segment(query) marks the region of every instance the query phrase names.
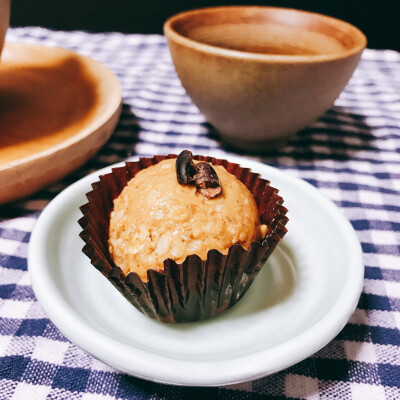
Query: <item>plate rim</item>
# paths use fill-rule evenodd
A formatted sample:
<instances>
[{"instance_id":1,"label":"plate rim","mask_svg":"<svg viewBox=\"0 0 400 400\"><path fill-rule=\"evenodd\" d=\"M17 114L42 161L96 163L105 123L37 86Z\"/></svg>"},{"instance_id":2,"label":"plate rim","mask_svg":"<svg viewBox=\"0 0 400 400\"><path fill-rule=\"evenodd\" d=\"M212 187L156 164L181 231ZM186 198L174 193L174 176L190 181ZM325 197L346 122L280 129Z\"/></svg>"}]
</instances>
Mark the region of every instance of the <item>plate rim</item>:
<instances>
[{"instance_id":1,"label":"plate rim","mask_svg":"<svg viewBox=\"0 0 400 400\"><path fill-rule=\"evenodd\" d=\"M313 186L305 181L271 166L242 157L229 156L230 162L236 162L264 176L270 172L311 193L318 198L329 211L335 214L338 223L345 233L349 244L349 258L348 264L352 266L339 296L325 315L301 333L271 348L221 361L214 360L207 363L196 361L179 360L146 351L119 341L91 327L68 303L58 291L55 284L46 272L44 251L45 247L42 237L60 205L69 199L75 197L75 192L87 193L83 189L90 186L101 174L108 173L113 168L121 166L124 162L117 163L94 172L72 184L53 199L42 212L32 233L28 255L28 268L33 289L39 301L51 320L66 337L92 355L119 370L140 378L161 383L186 386L223 386L253 380L280 371L309 357L327 344L343 329L356 307L362 290L364 277L364 268L361 245L352 226L336 205ZM211 364L217 366L220 375L210 377L205 366ZM128 351L136 353L134 368L126 367L133 363L126 358ZM232 367L232 360L248 367L237 371ZM281 354L283 346L289 355L283 363ZM160 368L160 360L169 362L170 368ZM115 345L120 349L118 362L115 362ZM189 369L192 373L188 374Z\"/></svg>"}]
</instances>

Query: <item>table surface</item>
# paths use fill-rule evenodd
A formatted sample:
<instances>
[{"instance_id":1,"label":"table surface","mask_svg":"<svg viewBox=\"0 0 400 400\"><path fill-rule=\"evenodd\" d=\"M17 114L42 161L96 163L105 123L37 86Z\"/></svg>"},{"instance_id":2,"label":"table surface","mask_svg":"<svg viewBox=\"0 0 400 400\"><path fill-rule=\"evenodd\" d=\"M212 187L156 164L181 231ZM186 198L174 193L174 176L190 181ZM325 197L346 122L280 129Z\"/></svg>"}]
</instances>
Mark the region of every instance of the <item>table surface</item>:
<instances>
[{"instance_id":1,"label":"table surface","mask_svg":"<svg viewBox=\"0 0 400 400\"><path fill-rule=\"evenodd\" d=\"M59 32L32 27L28 28L10 28L6 40L64 47L89 56L105 64L117 75L122 87L123 107L121 119L113 136L97 155L80 169L59 182L26 199L0 207L0 399L158 399L165 398L180 399L198 397L237 399L245 398L298 399L400 399L400 73L400 53L387 50L365 50L361 61L350 82L332 108L278 151L252 157L311 183L336 204L351 222L362 245L365 268L364 288L356 310L342 332L324 348L306 360L279 373L254 381L222 388L184 388L152 383L123 374L95 359L66 339L51 322L35 298L27 270L27 257L30 235L42 210L61 190L90 172L133 156L174 153L189 149L198 154L213 153L225 158L234 153L222 147L216 134L186 95L174 71L164 37L157 35L92 34L83 32Z\"/></svg>"}]
</instances>

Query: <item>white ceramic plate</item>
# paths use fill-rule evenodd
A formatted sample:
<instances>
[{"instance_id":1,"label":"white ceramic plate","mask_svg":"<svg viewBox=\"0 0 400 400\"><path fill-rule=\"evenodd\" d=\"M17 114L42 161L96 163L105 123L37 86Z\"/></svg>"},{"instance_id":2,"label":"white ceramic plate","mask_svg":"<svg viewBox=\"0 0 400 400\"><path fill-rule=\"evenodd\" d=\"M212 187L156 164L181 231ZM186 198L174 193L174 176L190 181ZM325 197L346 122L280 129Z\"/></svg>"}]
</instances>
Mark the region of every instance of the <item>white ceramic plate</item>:
<instances>
[{"instance_id":1,"label":"white ceramic plate","mask_svg":"<svg viewBox=\"0 0 400 400\"><path fill-rule=\"evenodd\" d=\"M289 212L288 233L268 261L243 299L234 307L216 318L203 322L172 325L159 323L144 316L128 303L98 271L90 265L88 258L81 253L83 243L79 237L80 228L77 221L80 217L79 206L86 202L85 194L100 174L108 172L110 167L88 176L72 185L53 200L42 213L32 235L29 254L29 270L33 287L38 299L56 326L73 342L100 360L132 375L154 381L182 385L210 386L231 384L255 379L286 368L306 358L331 341L344 326L354 310L361 292L364 272L361 248L353 229L335 205L326 199L311 185L271 167L253 161L229 158L252 169L271 181L273 186L279 188Z\"/></svg>"}]
</instances>

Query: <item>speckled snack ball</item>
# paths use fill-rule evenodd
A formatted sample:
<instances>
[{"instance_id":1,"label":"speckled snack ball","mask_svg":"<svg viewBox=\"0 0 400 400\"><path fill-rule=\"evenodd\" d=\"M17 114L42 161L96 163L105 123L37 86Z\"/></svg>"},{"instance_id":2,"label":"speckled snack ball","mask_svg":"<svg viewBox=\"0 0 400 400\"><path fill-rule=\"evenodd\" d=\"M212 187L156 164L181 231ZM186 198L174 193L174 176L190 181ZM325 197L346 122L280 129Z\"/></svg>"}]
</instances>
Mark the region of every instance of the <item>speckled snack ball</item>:
<instances>
[{"instance_id":1,"label":"speckled snack ball","mask_svg":"<svg viewBox=\"0 0 400 400\"><path fill-rule=\"evenodd\" d=\"M221 166L213 166L218 177L222 189L215 198L208 198L202 193L201 184L180 184L177 179L175 159L168 159L141 171L132 179L114 201L114 209L111 213L109 233L109 250L114 261L125 273L136 272L143 281L147 281L147 269L164 269L164 260L170 258L181 264L188 255L196 254L205 261L209 250L216 249L227 255L230 246L238 244L247 250L252 242L257 241L264 237L267 231L266 224L261 226L254 198L245 185Z\"/></svg>"}]
</instances>

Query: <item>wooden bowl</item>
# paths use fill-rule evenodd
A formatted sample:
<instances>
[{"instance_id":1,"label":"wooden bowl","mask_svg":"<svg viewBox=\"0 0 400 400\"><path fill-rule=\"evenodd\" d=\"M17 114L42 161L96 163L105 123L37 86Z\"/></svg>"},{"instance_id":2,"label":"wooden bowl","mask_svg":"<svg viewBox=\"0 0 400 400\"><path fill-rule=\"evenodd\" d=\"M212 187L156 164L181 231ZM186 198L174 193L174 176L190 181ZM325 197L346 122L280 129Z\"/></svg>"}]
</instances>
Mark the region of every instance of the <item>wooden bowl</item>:
<instances>
[{"instance_id":1,"label":"wooden bowl","mask_svg":"<svg viewBox=\"0 0 400 400\"><path fill-rule=\"evenodd\" d=\"M164 25L164 32L167 37L172 58L178 75L188 94L210 123L214 125L226 142L241 149L259 151L271 149L285 142L296 132L309 124L329 108L344 88L354 72L366 43L366 38L360 30L344 21L314 13L282 8L251 6L230 6L199 9L181 13L170 18Z\"/></svg>"},{"instance_id":2,"label":"wooden bowl","mask_svg":"<svg viewBox=\"0 0 400 400\"><path fill-rule=\"evenodd\" d=\"M0 57L1 55L4 43L5 35L9 25L10 15L10 0L0 0Z\"/></svg>"},{"instance_id":3,"label":"wooden bowl","mask_svg":"<svg viewBox=\"0 0 400 400\"><path fill-rule=\"evenodd\" d=\"M110 70L98 62L65 49L20 43L5 43L0 70L0 204L26 196L61 178L81 165L95 154L111 135L118 121L121 109L121 95L118 80Z\"/></svg>"}]
</instances>

